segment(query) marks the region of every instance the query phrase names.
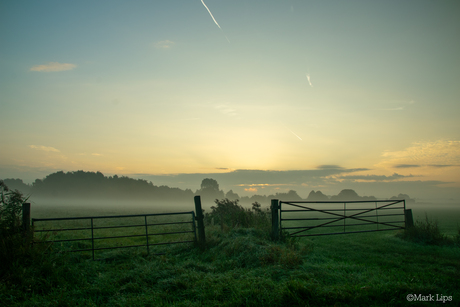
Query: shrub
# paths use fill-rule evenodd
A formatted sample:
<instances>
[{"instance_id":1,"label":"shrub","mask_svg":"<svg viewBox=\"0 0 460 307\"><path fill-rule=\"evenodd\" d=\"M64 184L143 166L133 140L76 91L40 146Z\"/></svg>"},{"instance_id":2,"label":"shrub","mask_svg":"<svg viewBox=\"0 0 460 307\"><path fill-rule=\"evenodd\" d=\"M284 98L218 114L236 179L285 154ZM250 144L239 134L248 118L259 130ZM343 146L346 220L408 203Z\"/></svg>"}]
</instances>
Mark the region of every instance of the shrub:
<instances>
[{"instance_id":1,"label":"shrub","mask_svg":"<svg viewBox=\"0 0 460 307\"><path fill-rule=\"evenodd\" d=\"M233 228L237 227L250 228L256 228L265 230L269 230L270 226L270 213L269 209L263 210L258 202L254 202L252 205L252 209L244 208L238 204L239 200L230 200L227 198L221 200L215 199L216 206L211 206L211 213L205 213L205 222L207 225L214 223L221 225L222 229L229 227Z\"/></svg>"},{"instance_id":2,"label":"shrub","mask_svg":"<svg viewBox=\"0 0 460 307\"><path fill-rule=\"evenodd\" d=\"M34 253L39 252L43 249L39 248L32 249L33 232L32 228L26 231L22 222L22 205L26 202L28 198L24 197L18 190L10 191L2 180L0 180L0 264L0 279L8 273L14 270L17 265L28 263Z\"/></svg>"}]
</instances>

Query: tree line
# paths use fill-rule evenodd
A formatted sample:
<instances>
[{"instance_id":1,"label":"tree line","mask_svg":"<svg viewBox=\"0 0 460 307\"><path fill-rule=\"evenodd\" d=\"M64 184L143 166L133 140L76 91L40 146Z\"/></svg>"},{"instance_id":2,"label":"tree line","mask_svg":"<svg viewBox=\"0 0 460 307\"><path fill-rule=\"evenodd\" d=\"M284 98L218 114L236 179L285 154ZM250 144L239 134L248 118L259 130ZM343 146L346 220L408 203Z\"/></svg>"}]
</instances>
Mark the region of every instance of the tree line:
<instances>
[{"instance_id":1,"label":"tree line","mask_svg":"<svg viewBox=\"0 0 460 307\"><path fill-rule=\"evenodd\" d=\"M328 196L319 191L311 191L307 198L303 199L293 190L283 193L267 195L240 196L232 190L225 193L219 186L216 180L209 178L202 179L200 188L195 192L189 189L172 188L164 185L158 186L143 179L135 179L124 176L105 176L100 172L87 172L80 170L79 171L67 172L60 171L50 174L42 179L37 179L30 185L26 184L20 179L5 179L4 183L11 189L18 190L24 194L34 197L59 198L100 199L110 199L153 200L190 201L194 195L200 195L204 201L213 202L217 199L239 200L242 204L261 203L266 203L273 199L298 201L303 200L319 201L352 200L364 200L368 201L377 200L372 196L359 196L354 190L344 189L338 195ZM410 202L415 201L407 195L400 194L390 199L405 199Z\"/></svg>"}]
</instances>

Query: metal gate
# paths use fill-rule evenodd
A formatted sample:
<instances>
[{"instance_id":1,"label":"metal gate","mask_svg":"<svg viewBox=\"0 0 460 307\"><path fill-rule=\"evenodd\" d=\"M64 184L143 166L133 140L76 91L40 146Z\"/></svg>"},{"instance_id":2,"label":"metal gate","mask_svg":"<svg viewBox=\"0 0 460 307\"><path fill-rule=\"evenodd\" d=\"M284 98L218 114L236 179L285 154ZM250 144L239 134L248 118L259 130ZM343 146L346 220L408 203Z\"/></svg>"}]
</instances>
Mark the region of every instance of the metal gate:
<instances>
[{"instance_id":1,"label":"metal gate","mask_svg":"<svg viewBox=\"0 0 460 307\"><path fill-rule=\"evenodd\" d=\"M147 253L151 253L150 248L154 246L183 243L190 243L196 241L196 234L195 215L194 211L186 212L131 215L103 216L81 217L51 218L32 218L32 225L35 233L46 233L52 237L39 243L58 243L71 242L69 248L65 251L72 252L84 252L91 251L93 260L95 251L102 250L136 247L146 247ZM175 241L151 240L155 236L168 237L174 239L183 234L191 233L191 239ZM181 216L185 216L185 219L169 221L162 220L154 222L148 218L175 216ZM126 229L129 228L133 231L129 234L116 232L122 228ZM111 220L121 221L118 225L111 225L105 221ZM130 238L124 245L115 239ZM37 223L41 224L45 223L44 228L37 227ZM53 226L47 226L56 222L59 222ZM79 235L75 233L86 233L86 235ZM107 243L107 241L116 242L113 244ZM169 227L179 227L174 230ZM164 254L155 252L152 254Z\"/></svg>"},{"instance_id":2,"label":"metal gate","mask_svg":"<svg viewBox=\"0 0 460 307\"><path fill-rule=\"evenodd\" d=\"M373 201L280 201L277 207L279 210L279 229L281 233L287 232L292 236L299 237L357 233L396 230L406 228L406 215L410 209L406 210L405 200L375 200ZM272 210L274 205L273 202L278 200L272 200Z\"/></svg>"}]
</instances>

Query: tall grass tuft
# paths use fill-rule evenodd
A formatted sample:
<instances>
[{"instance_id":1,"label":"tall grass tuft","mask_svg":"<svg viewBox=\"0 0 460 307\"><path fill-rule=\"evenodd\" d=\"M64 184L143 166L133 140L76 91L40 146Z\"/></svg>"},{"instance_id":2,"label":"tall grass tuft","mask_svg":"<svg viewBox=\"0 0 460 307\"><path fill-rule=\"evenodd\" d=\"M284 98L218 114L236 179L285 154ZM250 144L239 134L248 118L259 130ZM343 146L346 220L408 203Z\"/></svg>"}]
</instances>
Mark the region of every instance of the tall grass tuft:
<instances>
[{"instance_id":1,"label":"tall grass tuft","mask_svg":"<svg viewBox=\"0 0 460 307\"><path fill-rule=\"evenodd\" d=\"M417 221L413 227L408 227L402 232L397 235L405 240L414 242L419 243L431 245L450 245L454 243L457 239L455 238L453 239L443 234L440 230L437 221L430 220L426 214L424 221ZM458 235L460 238L460 229Z\"/></svg>"}]
</instances>

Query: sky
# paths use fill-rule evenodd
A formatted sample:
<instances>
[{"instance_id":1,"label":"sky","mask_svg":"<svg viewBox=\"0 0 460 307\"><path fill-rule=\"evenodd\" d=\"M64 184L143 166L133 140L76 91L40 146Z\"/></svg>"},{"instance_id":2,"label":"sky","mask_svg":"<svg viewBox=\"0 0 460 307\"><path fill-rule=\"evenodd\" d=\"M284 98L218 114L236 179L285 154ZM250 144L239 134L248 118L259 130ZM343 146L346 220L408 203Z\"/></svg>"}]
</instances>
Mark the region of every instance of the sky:
<instances>
[{"instance_id":1,"label":"sky","mask_svg":"<svg viewBox=\"0 0 460 307\"><path fill-rule=\"evenodd\" d=\"M149 179L154 183L198 189L202 178L218 177L222 188L245 195L266 194L294 189L304 198L312 189L335 195L343 188L354 188L360 195L391 196L396 193L411 193L411 197L428 198L444 197L460 199L460 2L415 0L399 1L212 0L130 1L17 1L3 0L0 6L0 178L20 178L29 183L52 172L84 170Z\"/></svg>"}]
</instances>

